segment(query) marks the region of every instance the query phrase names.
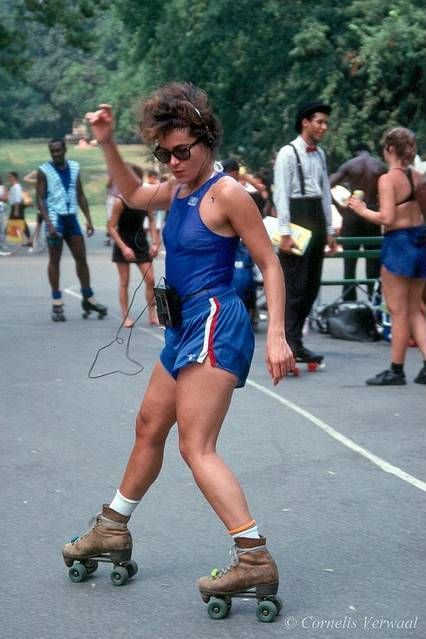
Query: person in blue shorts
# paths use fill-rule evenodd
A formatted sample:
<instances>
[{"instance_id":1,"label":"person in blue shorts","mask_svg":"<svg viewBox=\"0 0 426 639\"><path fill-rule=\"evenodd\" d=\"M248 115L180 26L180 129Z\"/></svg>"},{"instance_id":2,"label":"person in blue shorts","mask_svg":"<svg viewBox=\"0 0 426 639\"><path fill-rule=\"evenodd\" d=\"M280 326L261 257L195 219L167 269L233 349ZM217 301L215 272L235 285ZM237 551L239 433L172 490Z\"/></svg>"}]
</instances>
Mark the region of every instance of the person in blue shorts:
<instances>
[{"instance_id":1,"label":"person in blue shorts","mask_svg":"<svg viewBox=\"0 0 426 639\"><path fill-rule=\"evenodd\" d=\"M381 254L381 277L384 296L391 317L392 331L392 359L390 368L367 380L367 384L372 386L395 385L405 385L404 361L411 333L423 356L423 366L414 381L420 384L426 384L426 323L422 308L422 298L426 277L426 226L425 222L426 204L421 197L422 189L421 185L422 177L420 173L410 167L414 160L416 152L416 138L413 132L403 127L396 127L385 132L383 140L384 158L389 168L388 172L380 177L378 182L380 210L376 212L368 209L365 203L356 197L351 197L348 203L349 208L366 220L385 227L385 231Z\"/></svg>"},{"instance_id":2,"label":"person in blue shorts","mask_svg":"<svg viewBox=\"0 0 426 639\"><path fill-rule=\"evenodd\" d=\"M130 516L160 472L166 439L173 425L177 423L180 451L202 493L235 541L236 560L230 570L220 571L199 580L198 586L203 597L209 597L212 592L234 593L253 586L266 595L274 596L278 587L278 569L267 549L237 478L216 451L217 440L235 388L244 386L253 354L254 338L247 311L232 287L235 252L241 237L262 272L269 313L265 355L268 371L275 385L294 368L294 359L285 338L284 317L284 284L281 268L267 235L256 205L242 186L219 170L214 160L221 138L221 127L212 110L205 92L188 83L171 83L161 88L144 103L140 127L144 144L153 145L155 158L168 167L172 179L156 185L141 185L120 156L113 138L114 120L110 105L102 105L87 118L106 158L108 170L124 199L134 208L147 210L170 209L163 233L166 252L165 287L157 291L157 313L166 326L165 345L152 374L136 420L136 438L122 481L111 503L105 505L94 526L87 534L64 546L63 555L67 564L100 552L131 553L132 541L127 525Z\"/></svg>"},{"instance_id":3,"label":"person in blue shorts","mask_svg":"<svg viewBox=\"0 0 426 639\"><path fill-rule=\"evenodd\" d=\"M65 159L67 148L64 140L60 138L49 140L48 147L52 160L44 163L38 168L36 179L37 205L41 215L46 225L46 236L49 253L48 277L52 293L52 321L64 321L63 300L60 285L60 263L64 241L66 242L75 261L77 275L81 285L82 301L82 306L85 313L96 312L100 318L107 314L107 308L96 301L90 282L90 274L87 262L85 244L82 231L78 219L78 208L80 207L86 219L86 229L88 238L94 233L89 207L80 178L80 168L77 162Z\"/></svg>"}]
</instances>

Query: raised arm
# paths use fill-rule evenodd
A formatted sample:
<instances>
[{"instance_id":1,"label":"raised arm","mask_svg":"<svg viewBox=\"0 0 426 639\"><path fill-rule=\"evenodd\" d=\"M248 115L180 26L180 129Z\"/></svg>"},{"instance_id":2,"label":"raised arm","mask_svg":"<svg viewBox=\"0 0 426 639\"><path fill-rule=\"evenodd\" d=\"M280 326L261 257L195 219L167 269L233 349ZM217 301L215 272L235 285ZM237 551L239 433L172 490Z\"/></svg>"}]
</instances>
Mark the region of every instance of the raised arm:
<instances>
[{"instance_id":1,"label":"raised arm","mask_svg":"<svg viewBox=\"0 0 426 639\"><path fill-rule=\"evenodd\" d=\"M120 154L114 139L114 119L111 107L106 104L102 104L97 111L86 114L86 118L92 129L93 134L101 147L107 164L108 172L121 195L131 207L146 210L165 209L169 208L172 197L172 186L171 181L153 185L142 185L136 176L126 164Z\"/></svg>"}]
</instances>

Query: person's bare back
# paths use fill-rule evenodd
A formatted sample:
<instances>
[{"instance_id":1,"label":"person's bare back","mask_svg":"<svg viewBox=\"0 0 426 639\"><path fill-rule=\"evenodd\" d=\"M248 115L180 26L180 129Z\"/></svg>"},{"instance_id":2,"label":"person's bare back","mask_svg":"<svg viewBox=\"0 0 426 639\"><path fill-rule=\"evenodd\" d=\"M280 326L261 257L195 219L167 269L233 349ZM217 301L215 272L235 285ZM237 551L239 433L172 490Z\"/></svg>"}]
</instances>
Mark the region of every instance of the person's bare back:
<instances>
[{"instance_id":1,"label":"person's bare back","mask_svg":"<svg viewBox=\"0 0 426 639\"><path fill-rule=\"evenodd\" d=\"M386 172L386 168L384 164L372 157L368 151L364 150L359 152L357 156L341 165L337 171L330 176L330 182L331 188L337 184L342 184L348 188L352 193L355 189L364 191L364 200L369 208L377 206L377 201L378 191L377 186L379 177Z\"/></svg>"}]
</instances>

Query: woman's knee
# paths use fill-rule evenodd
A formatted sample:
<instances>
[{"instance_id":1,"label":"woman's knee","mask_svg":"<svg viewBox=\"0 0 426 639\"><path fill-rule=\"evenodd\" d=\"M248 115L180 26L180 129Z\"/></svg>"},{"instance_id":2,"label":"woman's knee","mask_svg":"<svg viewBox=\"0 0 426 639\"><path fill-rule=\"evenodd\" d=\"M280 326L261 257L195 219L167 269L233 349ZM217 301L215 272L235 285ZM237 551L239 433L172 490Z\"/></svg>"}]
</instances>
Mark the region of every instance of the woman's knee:
<instances>
[{"instance_id":1,"label":"woman's knee","mask_svg":"<svg viewBox=\"0 0 426 639\"><path fill-rule=\"evenodd\" d=\"M386 303L389 313L394 317L400 317L401 319L408 318L409 308L408 310L408 305L402 304L401 300L393 299L386 299Z\"/></svg>"},{"instance_id":2,"label":"woman's knee","mask_svg":"<svg viewBox=\"0 0 426 639\"><path fill-rule=\"evenodd\" d=\"M170 427L166 425L159 419L152 415L149 410L143 408L142 406L136 418L135 431L135 436L138 443L143 444L150 447L163 446L166 440Z\"/></svg>"},{"instance_id":3,"label":"woman's knee","mask_svg":"<svg viewBox=\"0 0 426 639\"><path fill-rule=\"evenodd\" d=\"M129 277L120 277L119 283L120 289L128 290L129 284Z\"/></svg>"},{"instance_id":4,"label":"woman's knee","mask_svg":"<svg viewBox=\"0 0 426 639\"><path fill-rule=\"evenodd\" d=\"M155 283L154 276L151 266L146 269L141 269L141 273L147 287L153 287Z\"/></svg>"},{"instance_id":5,"label":"woman's knee","mask_svg":"<svg viewBox=\"0 0 426 639\"><path fill-rule=\"evenodd\" d=\"M179 440L179 451L182 458L187 465L191 468L205 455L209 453L214 453L215 449L208 446L201 446L193 441L180 437Z\"/></svg>"}]
</instances>

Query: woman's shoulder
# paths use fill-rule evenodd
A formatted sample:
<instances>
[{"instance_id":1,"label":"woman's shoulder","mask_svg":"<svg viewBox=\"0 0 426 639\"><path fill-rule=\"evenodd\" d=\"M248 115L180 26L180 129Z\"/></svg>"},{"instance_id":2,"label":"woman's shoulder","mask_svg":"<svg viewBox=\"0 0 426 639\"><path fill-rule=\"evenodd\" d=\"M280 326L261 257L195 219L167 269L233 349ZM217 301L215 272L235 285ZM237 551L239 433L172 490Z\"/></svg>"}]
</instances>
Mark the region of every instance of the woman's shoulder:
<instances>
[{"instance_id":1,"label":"woman's shoulder","mask_svg":"<svg viewBox=\"0 0 426 639\"><path fill-rule=\"evenodd\" d=\"M230 176L225 174L213 184L209 190L215 193L217 197L224 201L228 199L232 199L242 197L249 197L248 193L244 187L234 178Z\"/></svg>"}]
</instances>

